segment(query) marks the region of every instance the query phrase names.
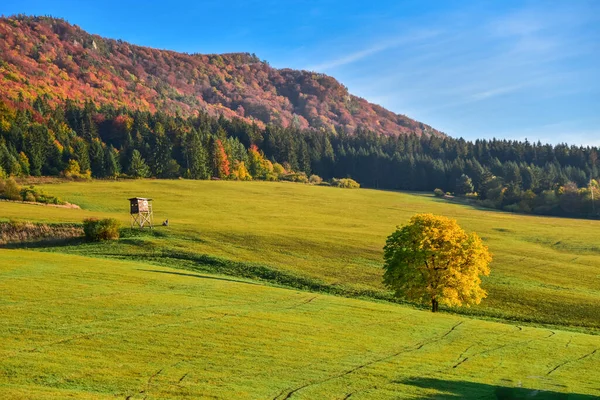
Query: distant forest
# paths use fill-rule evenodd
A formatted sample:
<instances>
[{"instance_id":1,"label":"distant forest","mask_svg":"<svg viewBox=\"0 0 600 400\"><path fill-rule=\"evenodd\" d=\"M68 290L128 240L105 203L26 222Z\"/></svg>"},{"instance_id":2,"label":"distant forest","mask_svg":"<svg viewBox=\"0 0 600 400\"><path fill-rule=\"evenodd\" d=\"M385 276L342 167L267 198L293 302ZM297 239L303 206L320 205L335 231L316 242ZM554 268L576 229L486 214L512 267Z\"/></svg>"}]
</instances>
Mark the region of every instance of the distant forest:
<instances>
[{"instance_id":1,"label":"distant forest","mask_svg":"<svg viewBox=\"0 0 600 400\"><path fill-rule=\"evenodd\" d=\"M0 176L62 176L73 179L135 177L206 179L271 180L284 179L307 182L311 174L313 183L335 178L353 178L364 187L399 190L448 192L474 200L487 207L519 212L553 215L595 217L600 215L596 201L600 199L598 183L598 148L499 140L478 140L474 142L431 135L386 136L359 128L350 134L344 130L302 129L268 124L263 128L236 118L213 117L203 113L189 117L137 111L106 105L98 107L90 101L82 105L68 100L63 106L53 106L41 96L30 104L22 100L15 106L0 102Z\"/></svg>"}]
</instances>

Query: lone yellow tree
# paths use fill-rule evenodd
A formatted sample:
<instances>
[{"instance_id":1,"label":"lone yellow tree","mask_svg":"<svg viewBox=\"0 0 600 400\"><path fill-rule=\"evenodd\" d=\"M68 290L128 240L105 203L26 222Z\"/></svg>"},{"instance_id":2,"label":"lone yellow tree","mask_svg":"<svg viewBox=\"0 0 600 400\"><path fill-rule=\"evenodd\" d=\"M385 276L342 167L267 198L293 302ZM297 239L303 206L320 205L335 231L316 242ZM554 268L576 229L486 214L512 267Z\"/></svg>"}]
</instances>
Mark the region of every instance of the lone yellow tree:
<instances>
[{"instance_id":1,"label":"lone yellow tree","mask_svg":"<svg viewBox=\"0 0 600 400\"><path fill-rule=\"evenodd\" d=\"M453 306L479 304L488 294L480 287L482 275L489 275L489 264L493 258L487 248L475 233L469 235L452 219L431 214L417 214L411 218L410 223L399 228L388 237L384 250L385 265L384 284L395 292L396 297L431 304L432 312L437 312L439 303Z\"/></svg>"}]
</instances>

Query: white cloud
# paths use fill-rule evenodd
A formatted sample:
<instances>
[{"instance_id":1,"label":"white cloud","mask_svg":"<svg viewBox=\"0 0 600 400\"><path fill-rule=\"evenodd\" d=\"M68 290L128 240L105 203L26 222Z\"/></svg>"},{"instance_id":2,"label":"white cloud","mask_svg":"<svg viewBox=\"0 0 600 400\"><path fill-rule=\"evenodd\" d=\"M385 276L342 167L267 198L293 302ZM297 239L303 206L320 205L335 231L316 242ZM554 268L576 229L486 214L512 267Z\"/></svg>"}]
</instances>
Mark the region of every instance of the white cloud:
<instances>
[{"instance_id":1,"label":"white cloud","mask_svg":"<svg viewBox=\"0 0 600 400\"><path fill-rule=\"evenodd\" d=\"M360 50L331 59L315 65L310 66L304 69L322 72L350 64L387 50L411 43L418 42L439 35L439 31L429 30L406 35L393 39L380 42Z\"/></svg>"},{"instance_id":2,"label":"white cloud","mask_svg":"<svg viewBox=\"0 0 600 400\"><path fill-rule=\"evenodd\" d=\"M531 85L531 83L525 82L512 85L498 87L491 89L486 90L481 92L475 93L470 96L470 100L477 101L518 91Z\"/></svg>"}]
</instances>

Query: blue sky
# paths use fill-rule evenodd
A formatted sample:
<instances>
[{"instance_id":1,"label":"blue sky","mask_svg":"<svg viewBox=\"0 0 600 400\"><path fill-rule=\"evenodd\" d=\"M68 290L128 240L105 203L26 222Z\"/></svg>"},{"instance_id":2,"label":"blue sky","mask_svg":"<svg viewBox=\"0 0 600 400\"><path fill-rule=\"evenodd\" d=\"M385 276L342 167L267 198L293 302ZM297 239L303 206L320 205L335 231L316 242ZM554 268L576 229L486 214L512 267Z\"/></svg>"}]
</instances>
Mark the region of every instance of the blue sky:
<instances>
[{"instance_id":1,"label":"blue sky","mask_svg":"<svg viewBox=\"0 0 600 400\"><path fill-rule=\"evenodd\" d=\"M19 13L62 17L90 32L142 45L188 52L216 53L241 51L255 53L273 66L315 70L334 76L355 94L395 111L429 124L455 137L525 139L547 142L600 145L600 0L533 1L344 1L180 1L176 3L163 1L46 1L2 0L0 14L9 15Z\"/></svg>"}]
</instances>

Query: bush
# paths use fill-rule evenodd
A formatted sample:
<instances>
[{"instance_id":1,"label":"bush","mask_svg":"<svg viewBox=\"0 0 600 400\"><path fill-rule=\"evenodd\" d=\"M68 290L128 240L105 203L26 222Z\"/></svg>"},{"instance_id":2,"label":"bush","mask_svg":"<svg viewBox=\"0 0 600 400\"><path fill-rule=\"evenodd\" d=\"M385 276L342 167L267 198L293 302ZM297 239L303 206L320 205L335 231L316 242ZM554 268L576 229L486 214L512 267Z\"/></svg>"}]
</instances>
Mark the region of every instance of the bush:
<instances>
[{"instance_id":1,"label":"bush","mask_svg":"<svg viewBox=\"0 0 600 400\"><path fill-rule=\"evenodd\" d=\"M36 202L36 198L35 195L30 192L26 192L24 197L24 201L31 202Z\"/></svg>"},{"instance_id":2,"label":"bush","mask_svg":"<svg viewBox=\"0 0 600 400\"><path fill-rule=\"evenodd\" d=\"M87 240L92 241L113 240L119 238L119 222L113 218L100 219L94 218L89 218L84 220L83 225L84 233Z\"/></svg>"},{"instance_id":3,"label":"bush","mask_svg":"<svg viewBox=\"0 0 600 400\"><path fill-rule=\"evenodd\" d=\"M445 194L444 191L438 188L437 187L434 191L434 195L437 197L444 197Z\"/></svg>"},{"instance_id":4,"label":"bush","mask_svg":"<svg viewBox=\"0 0 600 400\"><path fill-rule=\"evenodd\" d=\"M0 182L0 198L16 201L38 202L48 204L66 204L57 197L38 192L33 186L26 187L22 187L16 183L16 182L12 177Z\"/></svg>"},{"instance_id":5,"label":"bush","mask_svg":"<svg viewBox=\"0 0 600 400\"><path fill-rule=\"evenodd\" d=\"M308 178L304 172L297 173L291 172L293 173L288 173L282 176L281 175L281 180L302 183L308 183L309 179Z\"/></svg>"},{"instance_id":6,"label":"bush","mask_svg":"<svg viewBox=\"0 0 600 400\"><path fill-rule=\"evenodd\" d=\"M354 180L350 178L343 178L341 179L333 178L331 182L331 185L336 187L353 189L360 188L360 184Z\"/></svg>"},{"instance_id":7,"label":"bush","mask_svg":"<svg viewBox=\"0 0 600 400\"><path fill-rule=\"evenodd\" d=\"M309 183L318 185L322 182L322 178L319 176L314 174L309 177Z\"/></svg>"},{"instance_id":8,"label":"bush","mask_svg":"<svg viewBox=\"0 0 600 400\"><path fill-rule=\"evenodd\" d=\"M67 168L61 173L66 179L77 180L91 180L91 174L90 170L81 172L79 163L75 160L69 160Z\"/></svg>"},{"instance_id":9,"label":"bush","mask_svg":"<svg viewBox=\"0 0 600 400\"><path fill-rule=\"evenodd\" d=\"M279 177L282 175L286 174L286 170L285 169L282 165L278 163L274 163L273 166L273 173L277 175Z\"/></svg>"},{"instance_id":10,"label":"bush","mask_svg":"<svg viewBox=\"0 0 600 400\"><path fill-rule=\"evenodd\" d=\"M481 200L480 205L483 207L492 209L496 209L498 206L498 204L491 200L487 199L482 201Z\"/></svg>"},{"instance_id":11,"label":"bush","mask_svg":"<svg viewBox=\"0 0 600 400\"><path fill-rule=\"evenodd\" d=\"M21 188L12 177L5 180L4 185L3 193L1 194L3 198L10 200L19 201L17 200L22 200L21 192Z\"/></svg>"},{"instance_id":12,"label":"bush","mask_svg":"<svg viewBox=\"0 0 600 400\"><path fill-rule=\"evenodd\" d=\"M456 184L455 193L458 196L463 196L474 191L474 187L471 178L467 175L462 173L461 177L456 180Z\"/></svg>"},{"instance_id":13,"label":"bush","mask_svg":"<svg viewBox=\"0 0 600 400\"><path fill-rule=\"evenodd\" d=\"M21 197L24 201L28 201L41 203L48 204L65 204L62 200L54 196L48 195L42 192L37 190L34 186L29 186L29 187L21 189L20 193Z\"/></svg>"},{"instance_id":14,"label":"bush","mask_svg":"<svg viewBox=\"0 0 600 400\"><path fill-rule=\"evenodd\" d=\"M279 177L275 173L271 172L269 172L264 175L264 180L269 181L277 181Z\"/></svg>"},{"instance_id":15,"label":"bush","mask_svg":"<svg viewBox=\"0 0 600 400\"><path fill-rule=\"evenodd\" d=\"M504 206L503 209L505 211L517 213L522 212L518 204L509 204L511 205Z\"/></svg>"}]
</instances>

